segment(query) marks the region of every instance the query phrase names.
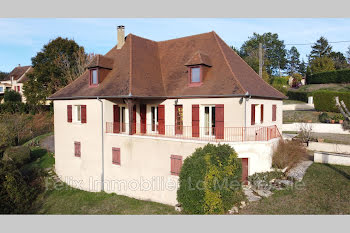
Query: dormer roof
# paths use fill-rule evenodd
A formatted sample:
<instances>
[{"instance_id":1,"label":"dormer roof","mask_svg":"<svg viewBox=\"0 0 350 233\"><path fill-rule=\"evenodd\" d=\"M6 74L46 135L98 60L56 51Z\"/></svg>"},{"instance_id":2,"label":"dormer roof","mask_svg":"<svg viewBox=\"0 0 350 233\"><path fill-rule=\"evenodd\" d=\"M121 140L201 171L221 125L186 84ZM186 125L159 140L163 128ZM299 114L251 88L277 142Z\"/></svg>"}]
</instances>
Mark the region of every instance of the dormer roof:
<instances>
[{"instance_id":1,"label":"dormer roof","mask_svg":"<svg viewBox=\"0 0 350 233\"><path fill-rule=\"evenodd\" d=\"M191 58L186 62L185 66L201 65L212 66L210 60L209 56L206 54L200 51L196 51Z\"/></svg>"}]
</instances>

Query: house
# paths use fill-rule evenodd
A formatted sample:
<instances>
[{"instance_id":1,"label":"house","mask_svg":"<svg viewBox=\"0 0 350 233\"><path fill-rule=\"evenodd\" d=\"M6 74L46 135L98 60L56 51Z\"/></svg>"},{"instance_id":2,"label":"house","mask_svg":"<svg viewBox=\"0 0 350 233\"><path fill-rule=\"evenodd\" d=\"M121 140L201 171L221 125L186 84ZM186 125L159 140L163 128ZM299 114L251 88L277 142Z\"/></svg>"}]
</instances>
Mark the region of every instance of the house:
<instances>
[{"instance_id":1,"label":"house","mask_svg":"<svg viewBox=\"0 0 350 233\"><path fill-rule=\"evenodd\" d=\"M22 97L22 102L26 102L26 98L23 94L23 83L27 81L28 79L26 75L28 72L32 70L32 66L21 66L19 65L13 69L10 73L6 79L0 82L0 95L4 94L6 90L13 90L20 93Z\"/></svg>"},{"instance_id":2,"label":"house","mask_svg":"<svg viewBox=\"0 0 350 233\"><path fill-rule=\"evenodd\" d=\"M179 171L185 158L193 153L195 149L209 143L227 143L236 150L243 163L243 179L246 181L248 175L271 170L273 148L279 140L282 123L282 100L286 97L264 81L214 32L157 42L131 34L124 36L124 26L118 26L118 43L107 54L96 56L87 69L79 78L49 97L54 102L55 142L56 171L62 180L73 186L84 190L113 192L135 198L175 205Z\"/></svg>"}]
</instances>

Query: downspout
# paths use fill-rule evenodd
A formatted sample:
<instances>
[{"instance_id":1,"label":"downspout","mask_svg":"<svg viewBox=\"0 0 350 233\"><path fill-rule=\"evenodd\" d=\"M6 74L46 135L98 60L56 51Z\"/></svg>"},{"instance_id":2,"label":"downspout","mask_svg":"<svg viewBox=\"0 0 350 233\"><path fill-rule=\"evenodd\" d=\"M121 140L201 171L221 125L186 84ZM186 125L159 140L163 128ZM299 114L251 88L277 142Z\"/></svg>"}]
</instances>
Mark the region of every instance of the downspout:
<instances>
[{"instance_id":1,"label":"downspout","mask_svg":"<svg viewBox=\"0 0 350 233\"><path fill-rule=\"evenodd\" d=\"M102 165L101 170L102 168L101 173L101 191L104 191L104 129L103 131L104 126L103 119L104 121L103 112L103 102L98 96L97 99L101 104L101 129L102 143L101 141L102 145Z\"/></svg>"}]
</instances>

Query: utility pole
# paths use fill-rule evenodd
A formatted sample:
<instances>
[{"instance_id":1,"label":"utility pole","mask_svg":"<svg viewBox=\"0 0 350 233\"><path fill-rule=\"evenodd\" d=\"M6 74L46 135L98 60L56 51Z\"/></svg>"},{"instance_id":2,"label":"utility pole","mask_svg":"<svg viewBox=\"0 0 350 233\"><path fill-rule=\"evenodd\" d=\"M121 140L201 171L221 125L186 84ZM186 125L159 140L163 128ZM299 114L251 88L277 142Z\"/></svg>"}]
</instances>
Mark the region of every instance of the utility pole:
<instances>
[{"instance_id":1,"label":"utility pole","mask_svg":"<svg viewBox=\"0 0 350 233\"><path fill-rule=\"evenodd\" d=\"M262 48L262 43L259 43L259 75L262 79L262 69L263 63Z\"/></svg>"}]
</instances>

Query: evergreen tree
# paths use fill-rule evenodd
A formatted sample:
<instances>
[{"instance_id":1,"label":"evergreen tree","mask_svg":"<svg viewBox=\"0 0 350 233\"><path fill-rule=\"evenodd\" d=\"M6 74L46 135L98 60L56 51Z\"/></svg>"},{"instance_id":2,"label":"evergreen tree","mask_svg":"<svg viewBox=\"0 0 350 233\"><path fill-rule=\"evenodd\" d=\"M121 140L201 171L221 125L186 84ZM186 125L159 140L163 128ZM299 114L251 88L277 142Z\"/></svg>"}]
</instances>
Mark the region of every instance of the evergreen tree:
<instances>
[{"instance_id":1,"label":"evergreen tree","mask_svg":"<svg viewBox=\"0 0 350 233\"><path fill-rule=\"evenodd\" d=\"M328 41L325 37L321 36L320 39L317 40L315 44L311 46L312 49L310 53L309 59L310 61L314 59L315 58L320 57L329 56L332 51L332 47L333 46L329 45Z\"/></svg>"},{"instance_id":2,"label":"evergreen tree","mask_svg":"<svg viewBox=\"0 0 350 233\"><path fill-rule=\"evenodd\" d=\"M335 66L335 69L340 70L340 69L344 69L349 67L349 63L348 65L346 58L343 54L344 53L338 52L331 52L329 56L333 61Z\"/></svg>"},{"instance_id":3,"label":"evergreen tree","mask_svg":"<svg viewBox=\"0 0 350 233\"><path fill-rule=\"evenodd\" d=\"M299 60L300 54L295 46L292 46L290 50L289 50L287 54L288 56L287 71L289 75L293 75L295 73L299 70L300 62L300 58Z\"/></svg>"},{"instance_id":4,"label":"evergreen tree","mask_svg":"<svg viewBox=\"0 0 350 233\"><path fill-rule=\"evenodd\" d=\"M299 66L298 71L302 76L305 76L306 74L307 67L305 62L304 61L303 59Z\"/></svg>"}]
</instances>

